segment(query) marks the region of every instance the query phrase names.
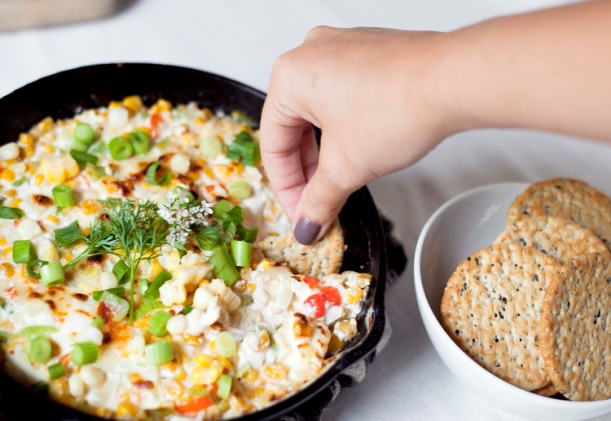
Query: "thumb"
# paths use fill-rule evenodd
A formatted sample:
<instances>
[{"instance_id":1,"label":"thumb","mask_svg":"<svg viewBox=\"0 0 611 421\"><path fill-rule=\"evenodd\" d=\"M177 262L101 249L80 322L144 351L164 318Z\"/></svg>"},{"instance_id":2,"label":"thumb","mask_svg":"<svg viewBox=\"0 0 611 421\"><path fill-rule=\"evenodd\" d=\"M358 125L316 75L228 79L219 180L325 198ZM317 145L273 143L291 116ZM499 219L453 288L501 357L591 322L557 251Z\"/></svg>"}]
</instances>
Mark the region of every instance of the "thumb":
<instances>
[{"instance_id":1,"label":"thumb","mask_svg":"<svg viewBox=\"0 0 611 421\"><path fill-rule=\"evenodd\" d=\"M295 213L298 217L294 230L294 236L299 243L306 245L312 244L318 238L323 235L336 218L349 196L358 186L341 185L337 182L346 178L346 174L341 178L333 177L333 173L340 173L339 169L329 168L322 160L317 168L313 176L304 188ZM338 162L330 165L341 166Z\"/></svg>"}]
</instances>

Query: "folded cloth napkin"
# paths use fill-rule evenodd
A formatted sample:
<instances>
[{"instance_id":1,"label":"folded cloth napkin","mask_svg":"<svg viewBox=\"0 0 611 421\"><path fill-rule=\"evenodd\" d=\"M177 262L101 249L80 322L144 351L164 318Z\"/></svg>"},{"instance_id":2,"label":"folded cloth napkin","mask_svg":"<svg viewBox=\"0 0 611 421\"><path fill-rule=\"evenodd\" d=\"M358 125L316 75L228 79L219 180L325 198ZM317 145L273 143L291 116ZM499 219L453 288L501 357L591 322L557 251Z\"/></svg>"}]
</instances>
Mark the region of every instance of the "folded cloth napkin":
<instances>
[{"instance_id":1,"label":"folded cloth napkin","mask_svg":"<svg viewBox=\"0 0 611 421\"><path fill-rule=\"evenodd\" d=\"M339 394L343 387L349 387L360 382L364 379L368 367L375 357L386 345L390 338L392 331L387 314L386 321L381 339L376 348L370 355L356 362L344 370L331 384L305 403L290 413L281 417L279 421L316 421L320 420L325 409ZM382 216L382 222L385 234L388 265L386 283L390 286L398 279L407 266L407 258L400 243L392 233L393 225L388 219Z\"/></svg>"}]
</instances>

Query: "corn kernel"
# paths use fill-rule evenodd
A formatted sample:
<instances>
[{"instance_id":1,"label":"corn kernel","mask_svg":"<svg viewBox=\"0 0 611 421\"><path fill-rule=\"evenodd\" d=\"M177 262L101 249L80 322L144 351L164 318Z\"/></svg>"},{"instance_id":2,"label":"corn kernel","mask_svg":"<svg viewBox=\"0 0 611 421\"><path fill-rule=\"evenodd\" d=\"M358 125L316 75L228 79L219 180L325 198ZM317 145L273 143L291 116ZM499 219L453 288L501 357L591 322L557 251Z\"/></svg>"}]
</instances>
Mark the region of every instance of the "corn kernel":
<instances>
[{"instance_id":1,"label":"corn kernel","mask_svg":"<svg viewBox=\"0 0 611 421\"><path fill-rule=\"evenodd\" d=\"M285 365L281 364L277 363L279 364L275 364L268 366L267 365L264 369L266 375L273 378L277 379L281 379L286 378L288 373L288 369Z\"/></svg>"},{"instance_id":2,"label":"corn kernel","mask_svg":"<svg viewBox=\"0 0 611 421\"><path fill-rule=\"evenodd\" d=\"M55 224L59 223L59 218L53 215L48 215L46 219L50 222Z\"/></svg>"},{"instance_id":3,"label":"corn kernel","mask_svg":"<svg viewBox=\"0 0 611 421\"><path fill-rule=\"evenodd\" d=\"M86 215L90 215L98 212L101 208L101 206L98 201L88 199L84 201L83 201L81 205L82 210L83 208L83 213Z\"/></svg>"},{"instance_id":4,"label":"corn kernel","mask_svg":"<svg viewBox=\"0 0 611 421\"><path fill-rule=\"evenodd\" d=\"M177 399L181 397L184 393L184 388L180 382L175 380L171 380L166 383L165 388L166 393L168 394L171 399Z\"/></svg>"},{"instance_id":5,"label":"corn kernel","mask_svg":"<svg viewBox=\"0 0 611 421\"><path fill-rule=\"evenodd\" d=\"M350 289L347 295L347 299L348 303L353 304L359 303L363 296L363 291L359 288Z\"/></svg>"},{"instance_id":6,"label":"corn kernel","mask_svg":"<svg viewBox=\"0 0 611 421\"><path fill-rule=\"evenodd\" d=\"M19 143L20 143L25 146L30 146L34 144L34 138L31 134L27 133L21 133L19 136Z\"/></svg>"},{"instance_id":7,"label":"corn kernel","mask_svg":"<svg viewBox=\"0 0 611 421\"><path fill-rule=\"evenodd\" d=\"M6 278L11 277L15 274L15 270L13 266L11 264L7 263L4 263L0 264L0 271ZM11 254L12 252L12 248L8 248L11 250Z\"/></svg>"},{"instance_id":8,"label":"corn kernel","mask_svg":"<svg viewBox=\"0 0 611 421\"><path fill-rule=\"evenodd\" d=\"M43 254L43 260L45 260L49 262L56 262L60 261L60 258L58 249L54 247L50 247L44 251Z\"/></svg>"},{"instance_id":9,"label":"corn kernel","mask_svg":"<svg viewBox=\"0 0 611 421\"><path fill-rule=\"evenodd\" d=\"M216 360L223 365L224 368L231 369L233 368L233 366L229 359L223 356L220 355L216 357Z\"/></svg>"},{"instance_id":10,"label":"corn kernel","mask_svg":"<svg viewBox=\"0 0 611 421\"><path fill-rule=\"evenodd\" d=\"M40 186L44 180L44 176L41 174L39 174L35 176L34 181L34 185L36 186Z\"/></svg>"},{"instance_id":11,"label":"corn kernel","mask_svg":"<svg viewBox=\"0 0 611 421\"><path fill-rule=\"evenodd\" d=\"M20 199L16 198L9 202L9 206L14 208L19 206L19 204L23 201Z\"/></svg>"},{"instance_id":12,"label":"corn kernel","mask_svg":"<svg viewBox=\"0 0 611 421\"><path fill-rule=\"evenodd\" d=\"M215 177L214 173L212 169L208 167L207 166L204 170L204 172L209 178L214 179Z\"/></svg>"},{"instance_id":13,"label":"corn kernel","mask_svg":"<svg viewBox=\"0 0 611 421\"><path fill-rule=\"evenodd\" d=\"M11 182L15 180L15 175L14 171L8 168L4 168L0 170L0 179L2 179Z\"/></svg>"},{"instance_id":14,"label":"corn kernel","mask_svg":"<svg viewBox=\"0 0 611 421\"><path fill-rule=\"evenodd\" d=\"M194 384L211 384L216 382L223 372L223 368L221 364L216 361L213 361L210 367L204 367L198 366L193 369L191 373L191 379Z\"/></svg>"},{"instance_id":15,"label":"corn kernel","mask_svg":"<svg viewBox=\"0 0 611 421\"><path fill-rule=\"evenodd\" d=\"M46 152L51 154L55 152L55 148L51 145L44 145L44 147L43 147Z\"/></svg>"},{"instance_id":16,"label":"corn kernel","mask_svg":"<svg viewBox=\"0 0 611 421\"><path fill-rule=\"evenodd\" d=\"M134 96L129 96L124 98L122 102L123 106L128 109L132 112L136 112L142 108L143 104L141 98L137 95L132 95Z\"/></svg>"},{"instance_id":17,"label":"corn kernel","mask_svg":"<svg viewBox=\"0 0 611 421\"><path fill-rule=\"evenodd\" d=\"M252 295L256 289L256 285L253 283L248 283L247 285L247 289Z\"/></svg>"},{"instance_id":18,"label":"corn kernel","mask_svg":"<svg viewBox=\"0 0 611 421\"><path fill-rule=\"evenodd\" d=\"M108 106L108 108L115 108L122 107L122 104L116 101L111 101Z\"/></svg>"},{"instance_id":19,"label":"corn kernel","mask_svg":"<svg viewBox=\"0 0 611 421\"><path fill-rule=\"evenodd\" d=\"M74 177L79 174L80 170L78 163L71 157L66 157L64 162L65 166L66 179L69 179Z\"/></svg>"},{"instance_id":20,"label":"corn kernel","mask_svg":"<svg viewBox=\"0 0 611 421\"><path fill-rule=\"evenodd\" d=\"M13 248L11 247L6 247L3 251L6 258L9 259L12 257L12 252Z\"/></svg>"},{"instance_id":21,"label":"corn kernel","mask_svg":"<svg viewBox=\"0 0 611 421\"><path fill-rule=\"evenodd\" d=\"M182 381L186 379L186 371L181 368L180 367L176 376L176 380L178 381Z\"/></svg>"},{"instance_id":22,"label":"corn kernel","mask_svg":"<svg viewBox=\"0 0 611 421\"><path fill-rule=\"evenodd\" d=\"M12 189L8 191L5 194L6 197L15 197L17 193L16 190Z\"/></svg>"},{"instance_id":23,"label":"corn kernel","mask_svg":"<svg viewBox=\"0 0 611 421\"><path fill-rule=\"evenodd\" d=\"M0 246L5 246L7 243L7 241L5 237L0 237Z\"/></svg>"},{"instance_id":24,"label":"corn kernel","mask_svg":"<svg viewBox=\"0 0 611 421\"><path fill-rule=\"evenodd\" d=\"M243 377L244 379L248 381L253 382L257 380L259 374L258 370L252 368L248 370Z\"/></svg>"},{"instance_id":25,"label":"corn kernel","mask_svg":"<svg viewBox=\"0 0 611 421\"><path fill-rule=\"evenodd\" d=\"M306 320L299 319L294 323L293 328L293 333L294 333L296 337L311 337L312 333L312 329L310 325Z\"/></svg>"},{"instance_id":26,"label":"corn kernel","mask_svg":"<svg viewBox=\"0 0 611 421\"><path fill-rule=\"evenodd\" d=\"M194 119L194 123L198 125L202 125L206 123L207 120L205 118L201 117L197 117Z\"/></svg>"},{"instance_id":27,"label":"corn kernel","mask_svg":"<svg viewBox=\"0 0 611 421\"><path fill-rule=\"evenodd\" d=\"M151 108L151 112L154 113L158 113L164 111L171 111L172 109L172 104L168 101L163 99L159 99Z\"/></svg>"},{"instance_id":28,"label":"corn kernel","mask_svg":"<svg viewBox=\"0 0 611 421\"><path fill-rule=\"evenodd\" d=\"M50 117L46 117L37 124L34 129L38 134L39 136L51 130L54 126L54 122L52 118Z\"/></svg>"},{"instance_id":29,"label":"corn kernel","mask_svg":"<svg viewBox=\"0 0 611 421\"><path fill-rule=\"evenodd\" d=\"M201 353L194 358L194 362L198 365L202 367L210 367L210 366L214 360L211 356Z\"/></svg>"},{"instance_id":30,"label":"corn kernel","mask_svg":"<svg viewBox=\"0 0 611 421\"><path fill-rule=\"evenodd\" d=\"M117 408L116 412L118 417L136 416L138 413L138 407L131 402L128 397L128 399L126 400L122 400L117 407Z\"/></svg>"},{"instance_id":31,"label":"corn kernel","mask_svg":"<svg viewBox=\"0 0 611 421\"><path fill-rule=\"evenodd\" d=\"M63 254L62 258L66 263L70 262L73 258L73 254L70 250L66 250Z\"/></svg>"},{"instance_id":32,"label":"corn kernel","mask_svg":"<svg viewBox=\"0 0 611 421\"><path fill-rule=\"evenodd\" d=\"M151 136L151 131L149 127L143 126L141 126L136 129L139 130L145 133L150 136Z\"/></svg>"}]
</instances>

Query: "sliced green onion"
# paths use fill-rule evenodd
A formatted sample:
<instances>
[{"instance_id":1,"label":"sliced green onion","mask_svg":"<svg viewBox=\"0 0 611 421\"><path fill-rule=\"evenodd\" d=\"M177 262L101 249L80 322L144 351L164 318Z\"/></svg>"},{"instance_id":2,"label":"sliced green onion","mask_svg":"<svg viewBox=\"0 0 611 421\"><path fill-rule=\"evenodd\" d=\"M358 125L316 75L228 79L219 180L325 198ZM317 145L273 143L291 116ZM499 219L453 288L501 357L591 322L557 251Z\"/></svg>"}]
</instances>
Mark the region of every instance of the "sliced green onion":
<instances>
[{"instance_id":1,"label":"sliced green onion","mask_svg":"<svg viewBox=\"0 0 611 421\"><path fill-rule=\"evenodd\" d=\"M52 190L53 197L56 204L59 208L64 208L75 205L75 201L74 196L72 190L69 186L65 185L56 185Z\"/></svg>"},{"instance_id":2,"label":"sliced green onion","mask_svg":"<svg viewBox=\"0 0 611 421\"><path fill-rule=\"evenodd\" d=\"M76 141L74 141L71 146L70 150L73 150L83 152L87 152L88 148L89 150L89 145L84 144Z\"/></svg>"},{"instance_id":3,"label":"sliced green onion","mask_svg":"<svg viewBox=\"0 0 611 421\"><path fill-rule=\"evenodd\" d=\"M58 362L48 367L48 371L50 379L53 380L57 379L61 377L65 374L66 374L66 370L64 366L61 362Z\"/></svg>"},{"instance_id":4,"label":"sliced green onion","mask_svg":"<svg viewBox=\"0 0 611 421\"><path fill-rule=\"evenodd\" d=\"M229 195L238 199L243 200L251 196L252 192L251 186L246 182L241 180L237 180L232 182L228 187L228 191Z\"/></svg>"},{"instance_id":5,"label":"sliced green onion","mask_svg":"<svg viewBox=\"0 0 611 421\"><path fill-rule=\"evenodd\" d=\"M149 151L150 137L146 133L140 130L135 130L129 134L129 140L134 150L135 154L140 155L144 154Z\"/></svg>"},{"instance_id":6,"label":"sliced green onion","mask_svg":"<svg viewBox=\"0 0 611 421\"><path fill-rule=\"evenodd\" d=\"M86 165L88 163L95 165L96 165L98 161L98 157L94 155L88 153L84 151L80 151L76 149L71 149L70 154L74 159L76 161L80 164L82 165Z\"/></svg>"},{"instance_id":7,"label":"sliced green onion","mask_svg":"<svg viewBox=\"0 0 611 421\"><path fill-rule=\"evenodd\" d=\"M97 328L101 327L104 323L105 321L102 317L98 316L96 316L96 317L92 322L92 326L96 327Z\"/></svg>"},{"instance_id":8,"label":"sliced green onion","mask_svg":"<svg viewBox=\"0 0 611 421\"><path fill-rule=\"evenodd\" d=\"M45 265L49 263L49 262L41 260L36 259L32 259L27 263L26 267L27 275L32 278L37 279L41 278L40 277L40 268Z\"/></svg>"},{"instance_id":9,"label":"sliced green onion","mask_svg":"<svg viewBox=\"0 0 611 421\"><path fill-rule=\"evenodd\" d=\"M99 299L99 301L104 303L107 307L111 309L114 315L114 320L116 321L121 320L126 317L130 309L130 305L128 301L112 293L107 291L103 291Z\"/></svg>"},{"instance_id":10,"label":"sliced green onion","mask_svg":"<svg viewBox=\"0 0 611 421\"><path fill-rule=\"evenodd\" d=\"M164 308L166 308L165 307L161 301L147 301L139 307L136 311L135 316L137 320L152 311L157 309Z\"/></svg>"},{"instance_id":11,"label":"sliced green onion","mask_svg":"<svg viewBox=\"0 0 611 421\"><path fill-rule=\"evenodd\" d=\"M85 145L89 145L93 143L95 137L93 128L90 124L86 123L78 123L74 129L73 134L74 140Z\"/></svg>"},{"instance_id":12,"label":"sliced green onion","mask_svg":"<svg viewBox=\"0 0 611 421\"><path fill-rule=\"evenodd\" d=\"M22 210L18 208L7 207L5 206L0 206L0 219L19 219L25 216L25 212Z\"/></svg>"},{"instance_id":13,"label":"sliced green onion","mask_svg":"<svg viewBox=\"0 0 611 421\"><path fill-rule=\"evenodd\" d=\"M128 280L129 272L128 274L129 269L128 265L121 259L119 259L115 264L113 267L112 271L113 273L117 278L120 284L125 284Z\"/></svg>"},{"instance_id":14,"label":"sliced green onion","mask_svg":"<svg viewBox=\"0 0 611 421\"><path fill-rule=\"evenodd\" d=\"M47 286L57 284L65 281L64 269L61 262L52 262L45 265L40 268L40 278L42 283Z\"/></svg>"},{"instance_id":15,"label":"sliced green onion","mask_svg":"<svg viewBox=\"0 0 611 421\"><path fill-rule=\"evenodd\" d=\"M187 315L188 314L193 310L193 306L191 304L187 304L181 311L183 315Z\"/></svg>"},{"instance_id":16,"label":"sliced green onion","mask_svg":"<svg viewBox=\"0 0 611 421\"><path fill-rule=\"evenodd\" d=\"M50 340L43 336L39 336L34 338L30 341L29 346L28 354L31 361L37 363L46 363L50 359L52 350L52 346Z\"/></svg>"},{"instance_id":17,"label":"sliced green onion","mask_svg":"<svg viewBox=\"0 0 611 421\"><path fill-rule=\"evenodd\" d=\"M119 297L125 295L126 291L124 287L120 286L119 287L111 288L103 290L94 291L92 292L92 296L94 300L99 301L104 293L107 292L115 295Z\"/></svg>"},{"instance_id":18,"label":"sliced green onion","mask_svg":"<svg viewBox=\"0 0 611 421\"><path fill-rule=\"evenodd\" d=\"M237 110L235 110L231 112L231 116L234 120L240 124L252 127L256 126L254 122L251 118L241 111Z\"/></svg>"},{"instance_id":19,"label":"sliced green onion","mask_svg":"<svg viewBox=\"0 0 611 421\"><path fill-rule=\"evenodd\" d=\"M251 251L252 244L246 241L232 240L231 243L231 252L233 260L237 266L242 267L250 267Z\"/></svg>"},{"instance_id":20,"label":"sliced green onion","mask_svg":"<svg viewBox=\"0 0 611 421\"><path fill-rule=\"evenodd\" d=\"M149 320L149 332L154 335L158 337L162 337L168 334L167 323L172 316L172 315L167 312L163 311L157 311L152 314Z\"/></svg>"},{"instance_id":21,"label":"sliced green onion","mask_svg":"<svg viewBox=\"0 0 611 421\"><path fill-rule=\"evenodd\" d=\"M219 378L217 382L217 393L216 391L217 396L223 399L229 398L231 390L232 382L232 377L223 373Z\"/></svg>"},{"instance_id":22,"label":"sliced green onion","mask_svg":"<svg viewBox=\"0 0 611 421\"><path fill-rule=\"evenodd\" d=\"M202 153L205 157L210 159L214 158L220 154L223 150L224 143L215 135L210 135L203 138L200 143L200 149Z\"/></svg>"},{"instance_id":23,"label":"sliced green onion","mask_svg":"<svg viewBox=\"0 0 611 421\"><path fill-rule=\"evenodd\" d=\"M217 336L215 340L216 349L222 356L226 357L230 357L236 354L236 342L234 336L228 331L221 331Z\"/></svg>"},{"instance_id":24,"label":"sliced green onion","mask_svg":"<svg viewBox=\"0 0 611 421\"><path fill-rule=\"evenodd\" d=\"M160 365L171 361L174 359L174 355L172 346L172 342L169 340L162 340L149 344L145 346L145 358L147 365Z\"/></svg>"},{"instance_id":25,"label":"sliced green onion","mask_svg":"<svg viewBox=\"0 0 611 421\"><path fill-rule=\"evenodd\" d=\"M139 279L136 284L136 291L141 295L143 295L146 291L146 289L148 289L149 284L148 280L144 279Z\"/></svg>"},{"instance_id":26,"label":"sliced green onion","mask_svg":"<svg viewBox=\"0 0 611 421\"><path fill-rule=\"evenodd\" d=\"M96 362L98 358L99 351L97 346L94 342L90 341L84 341L86 342L75 343L73 348L70 354L72 362L79 366L90 364Z\"/></svg>"},{"instance_id":27,"label":"sliced green onion","mask_svg":"<svg viewBox=\"0 0 611 421\"><path fill-rule=\"evenodd\" d=\"M81 231L78 223L79 222L75 221L70 224L66 226L61 228L55 229L54 234L56 243L61 247L65 247L77 242L85 239L85 237Z\"/></svg>"},{"instance_id":28,"label":"sliced green onion","mask_svg":"<svg viewBox=\"0 0 611 421\"><path fill-rule=\"evenodd\" d=\"M90 163L86 163L88 164L85 164L84 172L85 172L95 181L99 180L102 177L106 175L106 173L104 167L94 165Z\"/></svg>"},{"instance_id":29,"label":"sliced green onion","mask_svg":"<svg viewBox=\"0 0 611 421\"><path fill-rule=\"evenodd\" d=\"M39 336L44 336L48 334L57 332L59 330L55 327L46 325L38 325L34 326L30 326L23 329L18 333L25 338L29 338L31 339Z\"/></svg>"},{"instance_id":30,"label":"sliced green onion","mask_svg":"<svg viewBox=\"0 0 611 421\"><path fill-rule=\"evenodd\" d=\"M159 288L166 282L172 278L172 276L167 270L162 270L155 278L149 286L143 295L147 300L156 300L159 296Z\"/></svg>"},{"instance_id":31,"label":"sliced green onion","mask_svg":"<svg viewBox=\"0 0 611 421\"><path fill-rule=\"evenodd\" d=\"M118 160L123 160L129 158L133 155L134 151L132 144L124 138L119 136L114 138L109 142L108 147L110 153L113 159Z\"/></svg>"},{"instance_id":32,"label":"sliced green onion","mask_svg":"<svg viewBox=\"0 0 611 421\"><path fill-rule=\"evenodd\" d=\"M147 169L146 174L147 181L151 184L154 185L164 186L169 184L173 176L169 172L164 174L159 178L157 178L157 170L160 165L160 162L152 162Z\"/></svg>"},{"instance_id":33,"label":"sliced green onion","mask_svg":"<svg viewBox=\"0 0 611 421\"><path fill-rule=\"evenodd\" d=\"M217 278L223 279L226 285L230 286L238 280L240 275L225 246L221 244L209 258L209 263L213 264L213 275Z\"/></svg>"},{"instance_id":34,"label":"sliced green onion","mask_svg":"<svg viewBox=\"0 0 611 421\"><path fill-rule=\"evenodd\" d=\"M16 180L11 184L16 187L20 186L26 182L27 181L27 177L21 177L21 178Z\"/></svg>"},{"instance_id":35,"label":"sliced green onion","mask_svg":"<svg viewBox=\"0 0 611 421\"><path fill-rule=\"evenodd\" d=\"M15 240L13 244L13 251L12 251L14 263L27 263L32 260L36 258L35 250L31 240Z\"/></svg>"},{"instance_id":36,"label":"sliced green onion","mask_svg":"<svg viewBox=\"0 0 611 421\"><path fill-rule=\"evenodd\" d=\"M241 225L238 225L236 232L238 241L239 240L245 241L250 243L254 243L256 240L258 233L258 229L259 228L255 227L248 229L245 228Z\"/></svg>"},{"instance_id":37,"label":"sliced green onion","mask_svg":"<svg viewBox=\"0 0 611 421\"><path fill-rule=\"evenodd\" d=\"M213 216L218 219L222 221L233 222L231 223L239 224L243 221L245 214L245 210L239 206L232 203L227 200L221 199L215 206L213 212Z\"/></svg>"}]
</instances>

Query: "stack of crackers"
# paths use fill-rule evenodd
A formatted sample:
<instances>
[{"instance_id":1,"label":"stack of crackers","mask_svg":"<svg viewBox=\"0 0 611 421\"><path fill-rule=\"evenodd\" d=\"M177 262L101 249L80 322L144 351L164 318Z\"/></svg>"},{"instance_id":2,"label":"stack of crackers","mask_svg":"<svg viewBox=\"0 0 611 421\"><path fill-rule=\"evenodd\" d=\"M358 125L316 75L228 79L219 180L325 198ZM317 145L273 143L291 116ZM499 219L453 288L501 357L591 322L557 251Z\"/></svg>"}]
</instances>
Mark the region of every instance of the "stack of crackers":
<instances>
[{"instance_id":1,"label":"stack of crackers","mask_svg":"<svg viewBox=\"0 0 611 421\"><path fill-rule=\"evenodd\" d=\"M545 396L561 395L570 400L583 401L603 400L611 397L611 199L582 181L560 178L531 184L509 207L506 228L490 246L476 252L460 263L447 282L441 304L442 324L449 335L473 360L500 378L520 388Z\"/></svg>"}]
</instances>

